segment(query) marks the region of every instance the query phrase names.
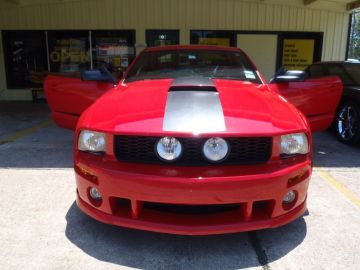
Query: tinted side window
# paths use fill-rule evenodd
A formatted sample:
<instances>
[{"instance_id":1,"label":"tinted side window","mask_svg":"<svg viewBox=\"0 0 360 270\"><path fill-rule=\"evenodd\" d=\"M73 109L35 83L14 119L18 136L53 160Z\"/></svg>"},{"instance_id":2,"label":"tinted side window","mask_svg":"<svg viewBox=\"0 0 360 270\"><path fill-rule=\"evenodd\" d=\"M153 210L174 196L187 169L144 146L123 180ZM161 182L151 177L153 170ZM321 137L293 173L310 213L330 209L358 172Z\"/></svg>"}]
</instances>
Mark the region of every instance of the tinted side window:
<instances>
[{"instance_id":1,"label":"tinted side window","mask_svg":"<svg viewBox=\"0 0 360 270\"><path fill-rule=\"evenodd\" d=\"M328 68L328 75L331 76L339 76L344 84L351 84L351 79L346 71L342 65L329 65Z\"/></svg>"},{"instance_id":2,"label":"tinted side window","mask_svg":"<svg viewBox=\"0 0 360 270\"><path fill-rule=\"evenodd\" d=\"M348 74L349 78L349 84L353 84L360 85L360 64L351 63L353 64L348 64L344 65L344 67L346 70L346 74Z\"/></svg>"},{"instance_id":3,"label":"tinted side window","mask_svg":"<svg viewBox=\"0 0 360 270\"><path fill-rule=\"evenodd\" d=\"M333 76L341 76L341 78L344 74L344 70L342 66L338 65L329 65L328 68L328 75Z\"/></svg>"},{"instance_id":4,"label":"tinted side window","mask_svg":"<svg viewBox=\"0 0 360 270\"><path fill-rule=\"evenodd\" d=\"M321 77L325 76L325 71L324 66L320 65L314 65L310 66L308 70L309 72L310 77Z\"/></svg>"}]
</instances>

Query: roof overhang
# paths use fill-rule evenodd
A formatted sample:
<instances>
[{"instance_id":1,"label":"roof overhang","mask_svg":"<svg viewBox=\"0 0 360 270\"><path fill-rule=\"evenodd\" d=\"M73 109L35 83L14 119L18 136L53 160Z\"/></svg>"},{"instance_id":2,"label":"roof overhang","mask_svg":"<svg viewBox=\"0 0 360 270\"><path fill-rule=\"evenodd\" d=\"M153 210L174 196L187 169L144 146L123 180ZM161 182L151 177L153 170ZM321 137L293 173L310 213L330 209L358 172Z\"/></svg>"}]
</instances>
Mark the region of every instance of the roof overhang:
<instances>
[{"instance_id":1,"label":"roof overhang","mask_svg":"<svg viewBox=\"0 0 360 270\"><path fill-rule=\"evenodd\" d=\"M302 8L320 9L325 10L329 10L341 12L349 12L355 9L360 8L360 0L305 0L238 0L236 1L252 2L257 1L264 4L272 4L279 5L292 6ZM0 7L19 8L24 6L37 5L48 5L65 3L70 2L81 1L79 0L0 0Z\"/></svg>"},{"instance_id":2,"label":"roof overhang","mask_svg":"<svg viewBox=\"0 0 360 270\"><path fill-rule=\"evenodd\" d=\"M360 8L360 1L353 1L347 4L347 9L348 11L352 11L352 10Z\"/></svg>"}]
</instances>

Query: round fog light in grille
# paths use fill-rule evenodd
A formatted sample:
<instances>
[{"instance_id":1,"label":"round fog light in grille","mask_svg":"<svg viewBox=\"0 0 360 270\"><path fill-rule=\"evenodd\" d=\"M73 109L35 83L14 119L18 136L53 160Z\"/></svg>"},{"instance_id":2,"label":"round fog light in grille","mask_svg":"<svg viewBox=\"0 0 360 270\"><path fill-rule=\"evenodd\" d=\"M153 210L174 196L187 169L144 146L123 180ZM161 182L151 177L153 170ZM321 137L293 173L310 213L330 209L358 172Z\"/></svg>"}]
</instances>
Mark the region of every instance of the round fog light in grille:
<instances>
[{"instance_id":1,"label":"round fog light in grille","mask_svg":"<svg viewBox=\"0 0 360 270\"><path fill-rule=\"evenodd\" d=\"M211 138L206 141L203 147L203 152L205 156L209 161L214 162L219 162L226 158L229 152L229 148L228 144L224 139L216 137L212 138Z\"/></svg>"},{"instance_id":2,"label":"round fog light in grille","mask_svg":"<svg viewBox=\"0 0 360 270\"><path fill-rule=\"evenodd\" d=\"M179 140L173 137L164 137L158 141L156 145L156 151L158 155L162 160L167 161L169 162L174 161L179 158L182 152L182 146Z\"/></svg>"},{"instance_id":3,"label":"round fog light in grille","mask_svg":"<svg viewBox=\"0 0 360 270\"><path fill-rule=\"evenodd\" d=\"M288 204L289 204L293 203L296 197L296 193L294 191L290 191L284 196L283 201L283 203Z\"/></svg>"},{"instance_id":4,"label":"round fog light in grille","mask_svg":"<svg viewBox=\"0 0 360 270\"><path fill-rule=\"evenodd\" d=\"M99 191L96 187L91 187L89 191L90 196L93 200L97 201L101 201L102 199L101 193Z\"/></svg>"}]
</instances>

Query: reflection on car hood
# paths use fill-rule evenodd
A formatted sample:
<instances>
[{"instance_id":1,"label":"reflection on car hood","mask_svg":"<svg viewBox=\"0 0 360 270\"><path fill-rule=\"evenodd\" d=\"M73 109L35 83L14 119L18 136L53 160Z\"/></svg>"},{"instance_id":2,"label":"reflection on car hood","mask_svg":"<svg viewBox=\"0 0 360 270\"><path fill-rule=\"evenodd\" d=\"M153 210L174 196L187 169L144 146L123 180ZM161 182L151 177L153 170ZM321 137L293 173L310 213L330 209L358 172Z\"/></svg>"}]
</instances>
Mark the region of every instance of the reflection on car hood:
<instances>
[{"instance_id":1,"label":"reflection on car hood","mask_svg":"<svg viewBox=\"0 0 360 270\"><path fill-rule=\"evenodd\" d=\"M270 91L266 85L260 85L242 81L214 79L215 93L208 95L201 94L201 88L194 89L200 95L193 95L185 92L193 90L188 84L185 89L179 89L185 94L177 94L175 105L171 103L173 79L163 79L161 80L145 80L121 85L116 89L110 91L104 95L82 115L79 128L86 128L121 134L137 134L157 136L167 134L181 135L192 134L214 134L251 136L262 135L271 135L298 131L307 129L299 111L277 94ZM187 117L190 123L196 117L200 126L202 123L208 127L215 127L208 130L191 129L192 125L186 123ZM169 109L177 110L177 117L169 118L167 106L173 106ZM190 110L194 113L187 113L185 117L179 116L179 112ZM187 127L182 130L177 127L177 122ZM217 127L223 118L224 127ZM207 99L206 103L195 99ZM209 108L205 108L208 102ZM218 102L214 94L218 97ZM199 117L202 112L203 116Z\"/></svg>"}]
</instances>

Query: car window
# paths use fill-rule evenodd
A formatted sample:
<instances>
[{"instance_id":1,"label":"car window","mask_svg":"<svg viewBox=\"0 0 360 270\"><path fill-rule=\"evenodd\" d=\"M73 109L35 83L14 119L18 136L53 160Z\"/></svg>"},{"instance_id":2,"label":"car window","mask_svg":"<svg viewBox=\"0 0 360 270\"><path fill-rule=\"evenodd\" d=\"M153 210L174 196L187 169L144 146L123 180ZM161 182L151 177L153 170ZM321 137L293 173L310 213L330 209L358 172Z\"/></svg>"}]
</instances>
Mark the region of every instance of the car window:
<instances>
[{"instance_id":1,"label":"car window","mask_svg":"<svg viewBox=\"0 0 360 270\"><path fill-rule=\"evenodd\" d=\"M160 54L157 59L157 60L160 65L166 63L164 64L168 63L171 63L173 60L172 56L173 56L172 54L168 53L162 55Z\"/></svg>"},{"instance_id":2,"label":"car window","mask_svg":"<svg viewBox=\"0 0 360 270\"><path fill-rule=\"evenodd\" d=\"M342 76L344 75L344 71L345 71L343 67L340 65L328 65L327 67L328 71L328 75L333 76Z\"/></svg>"},{"instance_id":3,"label":"car window","mask_svg":"<svg viewBox=\"0 0 360 270\"><path fill-rule=\"evenodd\" d=\"M190 50L182 49L184 50L161 51L143 52L128 72L124 81L129 82L139 80L143 80L169 78L175 78L187 76L201 76L214 79L218 78L247 81L260 84L262 83L253 65L241 51L203 50Z\"/></svg>"},{"instance_id":4,"label":"car window","mask_svg":"<svg viewBox=\"0 0 360 270\"><path fill-rule=\"evenodd\" d=\"M355 63L353 64L345 64L344 66L347 73L349 77L349 83L347 84L360 85L360 64L355 64Z\"/></svg>"},{"instance_id":5,"label":"car window","mask_svg":"<svg viewBox=\"0 0 360 270\"><path fill-rule=\"evenodd\" d=\"M328 76L339 76L344 84L352 84L352 80L348 73L343 64L330 64L332 65L328 65Z\"/></svg>"},{"instance_id":6,"label":"car window","mask_svg":"<svg viewBox=\"0 0 360 270\"><path fill-rule=\"evenodd\" d=\"M325 76L325 72L324 67L323 65L314 64L316 65L311 65L308 70L310 77L321 77Z\"/></svg>"}]
</instances>

